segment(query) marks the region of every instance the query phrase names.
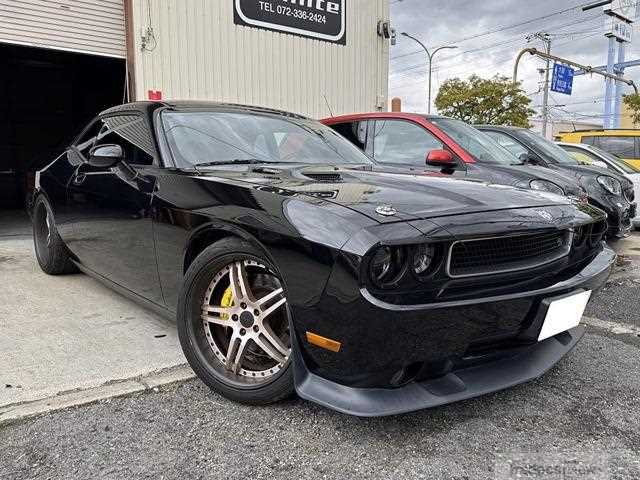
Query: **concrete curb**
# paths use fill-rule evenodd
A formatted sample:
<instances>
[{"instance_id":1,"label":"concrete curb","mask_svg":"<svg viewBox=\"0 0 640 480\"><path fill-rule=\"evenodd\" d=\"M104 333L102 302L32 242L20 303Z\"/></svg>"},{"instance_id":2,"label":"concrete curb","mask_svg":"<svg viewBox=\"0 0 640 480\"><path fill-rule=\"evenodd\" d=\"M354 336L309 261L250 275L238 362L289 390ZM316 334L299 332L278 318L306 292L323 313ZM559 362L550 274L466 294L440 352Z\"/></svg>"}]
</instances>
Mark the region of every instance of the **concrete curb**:
<instances>
[{"instance_id":1,"label":"concrete curb","mask_svg":"<svg viewBox=\"0 0 640 480\"><path fill-rule=\"evenodd\" d=\"M148 374L140 377L109 382L100 386L83 390L75 390L58 393L56 396L27 402L0 407L0 425L6 423L71 407L83 405L107 399L150 390L166 385L188 381L196 376L188 365L184 364Z\"/></svg>"}]
</instances>

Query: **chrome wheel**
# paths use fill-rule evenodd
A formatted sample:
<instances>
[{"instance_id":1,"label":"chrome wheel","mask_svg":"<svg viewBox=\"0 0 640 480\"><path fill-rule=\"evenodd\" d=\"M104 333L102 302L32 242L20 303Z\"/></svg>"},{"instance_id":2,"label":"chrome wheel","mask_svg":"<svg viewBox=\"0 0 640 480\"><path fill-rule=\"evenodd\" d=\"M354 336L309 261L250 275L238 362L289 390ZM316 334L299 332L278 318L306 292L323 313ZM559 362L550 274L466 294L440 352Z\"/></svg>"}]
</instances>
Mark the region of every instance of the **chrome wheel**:
<instances>
[{"instance_id":1,"label":"chrome wheel","mask_svg":"<svg viewBox=\"0 0 640 480\"><path fill-rule=\"evenodd\" d=\"M277 276L261 263L253 260L240 260L227 265L216 273L205 293L202 305L201 317L208 344L219 363L221 368L246 382L253 383L257 380L266 379L274 376L287 365L291 352L287 309L284 291Z\"/></svg>"}]
</instances>

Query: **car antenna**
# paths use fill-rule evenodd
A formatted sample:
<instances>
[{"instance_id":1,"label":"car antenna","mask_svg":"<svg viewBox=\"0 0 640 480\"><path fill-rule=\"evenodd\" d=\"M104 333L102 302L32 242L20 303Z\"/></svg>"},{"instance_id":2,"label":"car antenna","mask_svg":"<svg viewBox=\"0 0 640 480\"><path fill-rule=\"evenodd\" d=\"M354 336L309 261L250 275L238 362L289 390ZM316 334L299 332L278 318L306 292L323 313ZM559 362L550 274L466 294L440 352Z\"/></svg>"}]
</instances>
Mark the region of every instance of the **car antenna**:
<instances>
[{"instance_id":1,"label":"car antenna","mask_svg":"<svg viewBox=\"0 0 640 480\"><path fill-rule=\"evenodd\" d=\"M327 98L326 94L323 94L324 99L331 116L332 117L334 117L334 115L330 105Z\"/></svg>"}]
</instances>

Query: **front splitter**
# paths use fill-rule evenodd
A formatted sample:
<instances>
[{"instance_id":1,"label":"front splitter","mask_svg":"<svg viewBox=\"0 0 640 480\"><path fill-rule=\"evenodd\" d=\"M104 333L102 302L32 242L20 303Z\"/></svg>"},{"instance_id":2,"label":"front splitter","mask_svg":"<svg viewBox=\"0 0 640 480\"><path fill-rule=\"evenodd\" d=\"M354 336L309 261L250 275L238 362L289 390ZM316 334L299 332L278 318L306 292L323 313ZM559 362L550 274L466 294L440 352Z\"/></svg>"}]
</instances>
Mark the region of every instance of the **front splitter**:
<instances>
[{"instance_id":1,"label":"front splitter","mask_svg":"<svg viewBox=\"0 0 640 480\"><path fill-rule=\"evenodd\" d=\"M300 397L346 414L364 417L374 417L400 414L443 405L491 393L533 380L544 374L572 349L585 333L585 327L580 326L533 345L527 349L508 357L453 372L442 377L421 382L413 382L395 389L372 388L356 388L342 385L320 377L307 370L299 357L296 361L296 391Z\"/></svg>"}]
</instances>

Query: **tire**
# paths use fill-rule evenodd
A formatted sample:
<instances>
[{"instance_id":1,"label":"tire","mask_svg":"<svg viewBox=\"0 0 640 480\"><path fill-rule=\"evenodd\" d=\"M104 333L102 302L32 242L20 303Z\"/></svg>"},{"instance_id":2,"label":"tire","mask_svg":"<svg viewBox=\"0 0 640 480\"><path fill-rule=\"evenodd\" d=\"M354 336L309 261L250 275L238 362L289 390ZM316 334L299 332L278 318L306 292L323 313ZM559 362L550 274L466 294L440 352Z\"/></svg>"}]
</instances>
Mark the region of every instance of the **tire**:
<instances>
[{"instance_id":1,"label":"tire","mask_svg":"<svg viewBox=\"0 0 640 480\"><path fill-rule=\"evenodd\" d=\"M56 228L55 222L51 207L44 196L39 196L34 205L32 222L34 243L37 261L40 267L46 274L53 275L60 275L73 273L77 273L78 269L72 262L67 248L60 237Z\"/></svg>"},{"instance_id":2,"label":"tire","mask_svg":"<svg viewBox=\"0 0 640 480\"><path fill-rule=\"evenodd\" d=\"M200 379L214 391L231 400L252 405L267 405L289 397L294 392L289 329L291 323L285 292L276 269L260 250L251 244L238 238L225 238L206 248L191 264L185 276L178 304L177 323L181 346L189 364Z\"/></svg>"}]
</instances>

